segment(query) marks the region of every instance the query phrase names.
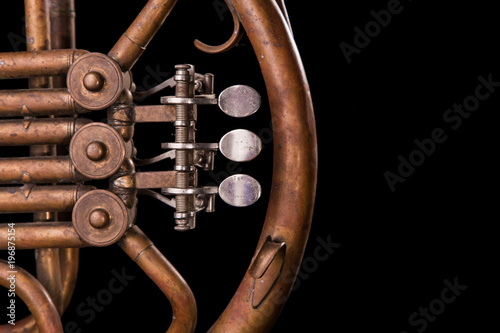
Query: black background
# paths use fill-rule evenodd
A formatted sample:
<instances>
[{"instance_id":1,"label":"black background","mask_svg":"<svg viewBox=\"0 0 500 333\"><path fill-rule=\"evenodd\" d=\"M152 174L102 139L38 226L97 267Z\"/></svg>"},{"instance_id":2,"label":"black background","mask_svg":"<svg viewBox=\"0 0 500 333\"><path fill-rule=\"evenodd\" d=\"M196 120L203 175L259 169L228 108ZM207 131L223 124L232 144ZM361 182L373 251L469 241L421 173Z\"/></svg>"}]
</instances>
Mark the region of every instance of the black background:
<instances>
[{"instance_id":1,"label":"black background","mask_svg":"<svg viewBox=\"0 0 500 333\"><path fill-rule=\"evenodd\" d=\"M442 118L446 111L475 93L479 75L500 82L499 20L492 2L400 1L400 13L392 15L390 23L373 33L368 45L360 49L348 63L339 45L343 42L353 45L357 26L362 30L375 18L370 12L385 10L392 1L291 2L287 3L295 37L308 77L316 114L319 154L318 192L311 233L305 256L313 266L306 267L273 332L313 331L338 332L378 331L383 332L484 332L495 325L498 308L496 273L498 248L494 226L498 223L497 169L498 117L494 117L500 102L498 92L494 93L454 131ZM272 152L269 131L270 116L259 68L248 39L244 37L237 49L218 55L206 55L191 46L195 37L210 44L223 43L232 30L231 14L215 7L213 1L180 1L133 70L136 85L149 88L156 83L151 72L166 80L177 63L193 63L199 73L214 73L217 93L234 84L249 84L265 97L261 111L248 119L231 119L213 107L199 107L198 142L216 142L227 132L236 128L247 128L264 137L264 149L260 157L250 162L232 166L220 153L217 157L215 174L221 179L236 170L254 176L262 183L263 197L254 207L241 209L231 208L218 199L215 213L199 215L197 229L183 234L173 231L172 209L148 198L141 198L137 223L187 280L196 296L199 311L198 331L206 331L226 306L244 274L254 250L266 210L271 176ZM71 303L63 317L63 325L73 321L84 332L131 331L162 332L168 327L171 315L168 302L153 284L117 246L101 249L82 249L79 280ZM77 48L107 53L139 12L145 1L129 2L111 0L77 1ZM448 138L392 192L383 176L386 171L397 173L400 155L407 159L417 148L414 141L428 139L435 128L442 128ZM77 307L107 287L114 274L123 270L136 278L91 320L77 313ZM466 290L426 327L409 325L409 317L441 296L445 279L467 286ZM140 157L146 157L161 153L160 143L172 140L173 127L164 124L136 125L135 143ZM22 0L1 11L2 51L13 51L12 35L22 36ZM315 251L320 239L341 244L325 261L315 260ZM18 264L33 272L34 263L32 251L18 251ZM141 103L158 104L159 96L173 93L166 92ZM211 175L201 175L200 183L215 181ZM1 89L12 89L12 82L1 82ZM154 168L171 168L171 164L163 163ZM94 120L102 120L106 115L97 113Z\"/></svg>"}]
</instances>

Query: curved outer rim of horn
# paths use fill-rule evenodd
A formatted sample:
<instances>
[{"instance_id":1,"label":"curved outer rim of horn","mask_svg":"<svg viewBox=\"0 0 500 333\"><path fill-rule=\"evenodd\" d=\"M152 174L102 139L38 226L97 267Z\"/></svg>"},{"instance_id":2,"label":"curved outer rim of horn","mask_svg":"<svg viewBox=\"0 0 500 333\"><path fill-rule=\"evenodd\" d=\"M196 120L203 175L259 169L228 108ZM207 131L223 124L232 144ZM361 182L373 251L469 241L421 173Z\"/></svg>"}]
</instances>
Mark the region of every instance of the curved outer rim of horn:
<instances>
[{"instance_id":1,"label":"curved outer rim of horn","mask_svg":"<svg viewBox=\"0 0 500 333\"><path fill-rule=\"evenodd\" d=\"M231 0L248 35L261 67L268 93L272 116L274 149L274 156L272 190L265 222L253 260L257 257L260 249L268 239L286 244L286 252L283 265L278 277L263 300L255 309L252 305L252 296L255 279L247 272L231 301L209 332L269 332L278 317L291 291L303 256L311 224L316 190L317 172L317 150L315 120L309 88L301 60L288 25L277 4L273 1Z\"/></svg>"}]
</instances>

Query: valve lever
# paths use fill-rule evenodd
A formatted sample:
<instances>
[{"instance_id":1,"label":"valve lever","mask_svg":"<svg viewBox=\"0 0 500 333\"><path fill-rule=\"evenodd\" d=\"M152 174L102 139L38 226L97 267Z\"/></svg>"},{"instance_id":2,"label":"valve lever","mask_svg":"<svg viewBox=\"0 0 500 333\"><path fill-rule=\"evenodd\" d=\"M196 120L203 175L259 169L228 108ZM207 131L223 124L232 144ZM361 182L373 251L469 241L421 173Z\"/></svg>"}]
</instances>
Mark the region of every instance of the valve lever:
<instances>
[{"instance_id":1,"label":"valve lever","mask_svg":"<svg viewBox=\"0 0 500 333\"><path fill-rule=\"evenodd\" d=\"M235 85L225 89L219 96L218 105L223 112L232 117L241 118L249 116L255 113L261 107L261 96L256 90L251 87L244 85Z\"/></svg>"},{"instance_id":2,"label":"valve lever","mask_svg":"<svg viewBox=\"0 0 500 333\"><path fill-rule=\"evenodd\" d=\"M221 138L219 145L219 149L224 156L229 159L236 162L245 162L253 159L260 154L262 147L262 143L259 137L252 132L244 129L237 129L229 132Z\"/></svg>"},{"instance_id":3,"label":"valve lever","mask_svg":"<svg viewBox=\"0 0 500 333\"><path fill-rule=\"evenodd\" d=\"M170 157L175 160L174 171L140 172L136 174L136 185L141 194L152 196L175 208L174 218L176 223L175 230L186 231L194 228L196 224L196 213L202 210L213 212L215 208L215 197L217 192L225 202L236 207L246 207L256 202L261 197L261 187L258 181L247 175L239 174L228 177L218 187L210 186L198 186L198 168L208 172L214 170L215 155L219 149L226 158L238 162L250 161L260 154L262 147L262 142L256 134L248 130L238 129L229 132L222 137L219 143L196 143L197 106L202 105L213 105L218 104L222 111L231 116L239 118L250 116L260 108L262 98L255 89L245 85L235 85L224 90L217 99L214 93L214 77L211 73L202 75L195 72L194 65L177 65L174 77L168 80L168 86L175 88L175 96L161 96L161 106L144 106L136 108L136 115L140 122L148 122L160 119L164 122L172 122L175 128L175 141L162 143L161 148L169 151L156 157L145 159L135 159L137 165L145 166ZM161 194L150 190L161 188Z\"/></svg>"},{"instance_id":4,"label":"valve lever","mask_svg":"<svg viewBox=\"0 0 500 333\"><path fill-rule=\"evenodd\" d=\"M255 203L261 197L261 186L259 182L251 176L243 174L236 174L225 179L219 186L219 195L229 205L237 207L246 207Z\"/></svg>"}]
</instances>

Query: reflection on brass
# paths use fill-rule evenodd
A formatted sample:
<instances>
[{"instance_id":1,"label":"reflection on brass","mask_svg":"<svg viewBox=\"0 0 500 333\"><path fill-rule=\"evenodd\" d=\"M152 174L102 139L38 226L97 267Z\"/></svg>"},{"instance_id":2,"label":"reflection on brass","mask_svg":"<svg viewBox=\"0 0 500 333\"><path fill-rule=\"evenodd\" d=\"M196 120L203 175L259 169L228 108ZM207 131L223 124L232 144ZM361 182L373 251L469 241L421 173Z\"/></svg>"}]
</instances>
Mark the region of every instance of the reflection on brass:
<instances>
[{"instance_id":1,"label":"reflection on brass","mask_svg":"<svg viewBox=\"0 0 500 333\"><path fill-rule=\"evenodd\" d=\"M28 306L36 321L36 323L40 332L49 333L63 333L63 328L56 308L50 297L38 280L21 268L17 268L15 288L17 294ZM10 288L10 275L9 271L11 271L7 262L3 260L0 260L0 285L6 288ZM11 329L16 326L10 326Z\"/></svg>"},{"instance_id":2,"label":"reflection on brass","mask_svg":"<svg viewBox=\"0 0 500 333\"><path fill-rule=\"evenodd\" d=\"M83 108L90 110L102 110L112 105L119 97L123 89L123 78L122 73L118 65L111 59L105 55L97 53L90 53L81 57L73 64L69 70L67 78L67 85L70 93L75 102Z\"/></svg>"},{"instance_id":3,"label":"reflection on brass","mask_svg":"<svg viewBox=\"0 0 500 333\"><path fill-rule=\"evenodd\" d=\"M22 186L4 187L0 187L0 212L5 213L36 212L53 211L53 212L66 211L71 211L78 199L86 193L92 190L93 186L75 186L71 185L57 186L50 186L46 185L42 186L29 184Z\"/></svg>"},{"instance_id":4,"label":"reflection on brass","mask_svg":"<svg viewBox=\"0 0 500 333\"><path fill-rule=\"evenodd\" d=\"M90 120L81 118L44 118L36 119L29 118L25 119L10 119L0 121L0 146L17 146L41 144L62 145L68 144L75 133L85 125L91 122Z\"/></svg>"},{"instance_id":5,"label":"reflection on brass","mask_svg":"<svg viewBox=\"0 0 500 333\"><path fill-rule=\"evenodd\" d=\"M71 183L82 182L87 179L80 175L75 169L69 157L69 156L63 157L39 157L17 158L0 158L0 172L2 176L0 179L0 184L18 183L23 184L50 183Z\"/></svg>"},{"instance_id":6,"label":"reflection on brass","mask_svg":"<svg viewBox=\"0 0 500 333\"><path fill-rule=\"evenodd\" d=\"M196 131L208 130L198 120L197 109L218 104L225 114L236 117L250 116L260 108L261 96L252 88L237 84L216 97L214 89L215 75L196 73L194 65L180 63L172 69L173 77L147 91L136 91L131 70L175 6L177 0L150 0L107 54L75 49L75 0L25 0L27 51L0 53L0 79L29 78L26 89L0 91L0 146L30 146L29 157L0 156L0 213L33 213L33 222L16 223L16 249L36 249L37 279L17 267L17 293L27 304L32 314L16 322L15 331L62 332L61 316L69 303L77 280L79 248L108 246L116 243L149 277L169 300L173 314L168 332L194 332L197 321L197 307L193 292L180 274L137 226L138 195L149 195L175 210L171 223L177 231L187 231L196 227L196 218L200 212L214 212L216 194L232 206L248 206L259 199L262 189L257 179L247 175L231 175L218 187L199 184L198 173L213 171L218 149L228 159L243 163L252 160L257 163L262 145L257 135L245 130L231 131L216 143L196 142ZM307 81L294 40L283 0L226 0L234 21L234 31L228 41L218 46L210 46L195 40L195 46L208 54L229 51L247 33L263 73L272 118L274 151L272 190L263 229L255 253L234 297L209 332L269 332L281 312L293 285L309 233L316 189L317 169L317 150L313 108ZM172 123L172 141L160 144L165 152L157 156L143 156L133 141L135 123ZM173 96L160 96L161 105L137 105L143 98L157 93L166 87L174 88ZM144 171L139 169L166 159L174 160L172 170ZM8 249L9 222L0 224L0 249ZM0 260L0 284L7 287L9 266ZM106 116L105 122L93 122L81 116L94 111ZM0 331L12 332L12 327L3 325Z\"/></svg>"},{"instance_id":7,"label":"reflection on brass","mask_svg":"<svg viewBox=\"0 0 500 333\"><path fill-rule=\"evenodd\" d=\"M221 53L228 51L237 45L243 36L244 35L244 31L241 27L237 12L235 10L230 1L226 0L225 1L229 8L232 15L234 26L233 32L228 40L224 43L218 46L214 46L208 45L196 39L194 42L195 47L202 51L206 53L213 54Z\"/></svg>"},{"instance_id":8,"label":"reflection on brass","mask_svg":"<svg viewBox=\"0 0 500 333\"><path fill-rule=\"evenodd\" d=\"M128 220L128 213L125 205L119 197L109 191L101 190L96 190L88 193L78 200L73 211L73 224L78 234L83 241L94 246L107 246L112 244L119 240L126 231Z\"/></svg>"},{"instance_id":9,"label":"reflection on brass","mask_svg":"<svg viewBox=\"0 0 500 333\"><path fill-rule=\"evenodd\" d=\"M61 49L59 50L31 51L21 52L16 52L0 53L0 79L28 78L33 77L56 76L66 74L76 59L89 52L83 50L67 49L65 50Z\"/></svg>"},{"instance_id":10,"label":"reflection on brass","mask_svg":"<svg viewBox=\"0 0 500 333\"><path fill-rule=\"evenodd\" d=\"M56 115L56 116L71 115L88 112L88 110L77 105L71 96L67 89L31 89L29 90L0 91L0 118L5 117L30 117Z\"/></svg>"},{"instance_id":11,"label":"reflection on brass","mask_svg":"<svg viewBox=\"0 0 500 333\"><path fill-rule=\"evenodd\" d=\"M83 175L91 179L104 179L113 175L120 167L123 163L125 158L125 144L122 137L110 125L99 123L92 123L81 128L73 137L70 144L70 155L75 168Z\"/></svg>"}]
</instances>

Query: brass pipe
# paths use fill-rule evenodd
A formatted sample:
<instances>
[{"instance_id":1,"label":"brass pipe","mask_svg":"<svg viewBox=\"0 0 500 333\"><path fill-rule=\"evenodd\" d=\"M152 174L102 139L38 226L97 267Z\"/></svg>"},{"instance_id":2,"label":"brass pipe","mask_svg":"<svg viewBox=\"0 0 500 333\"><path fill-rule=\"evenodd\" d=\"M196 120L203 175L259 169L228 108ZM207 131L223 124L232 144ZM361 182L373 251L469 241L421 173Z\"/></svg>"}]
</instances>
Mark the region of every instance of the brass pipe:
<instances>
[{"instance_id":1,"label":"brass pipe","mask_svg":"<svg viewBox=\"0 0 500 333\"><path fill-rule=\"evenodd\" d=\"M0 146L16 146L42 144L61 145L69 144L72 137L81 127L91 122L90 120L81 118L77 119L71 118L54 118L50 119L44 118L42 119L10 119L0 120Z\"/></svg>"},{"instance_id":2,"label":"brass pipe","mask_svg":"<svg viewBox=\"0 0 500 333\"><path fill-rule=\"evenodd\" d=\"M31 89L27 90L0 91L0 117L21 117L42 116L57 115L55 116L70 115L88 112L88 110L82 108L75 103L67 89Z\"/></svg>"},{"instance_id":3,"label":"brass pipe","mask_svg":"<svg viewBox=\"0 0 500 333\"><path fill-rule=\"evenodd\" d=\"M134 65L145 50L149 43L170 13L178 0L149 0L148 2L129 28L121 37L111 50L108 55L118 63L124 72L129 71Z\"/></svg>"},{"instance_id":4,"label":"brass pipe","mask_svg":"<svg viewBox=\"0 0 500 333\"><path fill-rule=\"evenodd\" d=\"M34 317L31 313L30 315L20 320L16 320L16 324L15 326L7 325L0 325L0 332L3 333L39 333L36 322Z\"/></svg>"},{"instance_id":5,"label":"brass pipe","mask_svg":"<svg viewBox=\"0 0 500 333\"><path fill-rule=\"evenodd\" d=\"M83 243L81 246L70 248L59 248L59 252L61 272L62 296L62 305L64 310L68 307L76 285L78 273L79 263L79 247L83 247Z\"/></svg>"},{"instance_id":6,"label":"brass pipe","mask_svg":"<svg viewBox=\"0 0 500 333\"><path fill-rule=\"evenodd\" d=\"M63 311L63 302L61 274L61 269L59 248L44 248L36 250L35 254L36 260L36 274L37 278L44 286L50 295L59 314L62 315ZM45 225L48 222L44 222Z\"/></svg>"},{"instance_id":7,"label":"brass pipe","mask_svg":"<svg viewBox=\"0 0 500 333\"><path fill-rule=\"evenodd\" d=\"M20 267L15 267L15 292L26 304L34 317L40 333L63 333L63 329L60 317L49 295L45 289L36 278ZM0 259L0 284L9 290L11 283L11 269L6 261ZM15 326L7 324L0 327L1 332L14 330Z\"/></svg>"},{"instance_id":8,"label":"brass pipe","mask_svg":"<svg viewBox=\"0 0 500 333\"><path fill-rule=\"evenodd\" d=\"M26 29L27 47L27 51L41 51L50 50L50 19L48 13L48 0L24 0L25 7ZM29 79L29 88L45 88L49 87L50 83L49 77L39 77Z\"/></svg>"},{"instance_id":9,"label":"brass pipe","mask_svg":"<svg viewBox=\"0 0 500 333\"><path fill-rule=\"evenodd\" d=\"M61 75L65 75L76 59L89 52L84 50L64 49L57 50L34 51L18 52L12 52L0 53L0 79L14 79L52 76Z\"/></svg>"},{"instance_id":10,"label":"brass pipe","mask_svg":"<svg viewBox=\"0 0 500 333\"><path fill-rule=\"evenodd\" d=\"M25 10L27 41L27 51L33 51L33 55L37 55L42 52L50 49L50 27L49 4L49 0L25 0ZM35 251L37 273L37 277L49 294L60 314L62 297L59 261L59 249L40 249ZM35 157L51 155L55 155L56 147L52 145L32 145L30 148L30 155ZM51 77L42 75L41 76L29 78L29 88L34 89L42 89L51 88ZM33 217L35 221L53 221L55 218L55 213L51 211L34 212ZM20 108L23 113L21 116L31 118L40 114L32 114L28 104ZM53 117L53 112L46 114ZM48 62L45 67L50 67ZM36 63L37 59L32 62Z\"/></svg>"},{"instance_id":11,"label":"brass pipe","mask_svg":"<svg viewBox=\"0 0 500 333\"><path fill-rule=\"evenodd\" d=\"M70 211L78 199L86 193L94 189L94 187L81 185L73 186L66 185L62 186L42 186L27 185L20 187L0 187L0 213L16 213L39 212L52 211L50 212Z\"/></svg>"},{"instance_id":12,"label":"brass pipe","mask_svg":"<svg viewBox=\"0 0 500 333\"><path fill-rule=\"evenodd\" d=\"M302 258L309 233L314 205L317 177L317 151L315 123L312 102L306 76L297 49L287 22L275 0L231 0L247 33L259 62L267 88L272 118L274 151L273 172L269 204L263 228L257 248L259 250L266 241L285 243L286 247L283 264L278 267L276 281L272 284L267 283L264 291L258 282L265 280L253 277L247 272L233 298L219 319L212 327L210 332L269 332L284 306L294 283ZM254 307L252 299L257 288L260 294L265 296L261 303ZM259 252L255 252L254 259L258 256Z\"/></svg>"},{"instance_id":13,"label":"brass pipe","mask_svg":"<svg viewBox=\"0 0 500 333\"><path fill-rule=\"evenodd\" d=\"M121 239L118 244L130 258L136 262L139 266L151 279L156 284L169 300L173 312L172 321L167 333L189 333L194 332L197 320L197 311L196 302L193 294L186 282L173 266L153 244L151 240L135 225Z\"/></svg>"},{"instance_id":14,"label":"brass pipe","mask_svg":"<svg viewBox=\"0 0 500 333\"><path fill-rule=\"evenodd\" d=\"M25 0L24 3L25 7L26 29L27 47L28 51L33 51L50 50L50 23L48 13L48 0Z\"/></svg>"},{"instance_id":15,"label":"brass pipe","mask_svg":"<svg viewBox=\"0 0 500 333\"><path fill-rule=\"evenodd\" d=\"M50 6L51 38L52 49L76 49L75 22L75 4L74 0L50 0ZM66 75L52 77L53 87L58 88L66 87Z\"/></svg>"},{"instance_id":16,"label":"brass pipe","mask_svg":"<svg viewBox=\"0 0 500 333\"><path fill-rule=\"evenodd\" d=\"M50 0L50 19L51 27L50 31L51 35L51 49L74 49L76 45L75 40L75 4L74 0Z\"/></svg>"},{"instance_id":17,"label":"brass pipe","mask_svg":"<svg viewBox=\"0 0 500 333\"><path fill-rule=\"evenodd\" d=\"M76 49L75 21L75 0L50 0L51 43L53 49ZM62 303L63 311L67 308L73 294L77 279L79 264L79 248L59 248L60 270L62 289ZM66 88L66 75L52 77L53 88ZM64 221L71 220L71 214L68 212L60 212L56 214L56 221ZM79 130L80 126L90 122L83 119L76 119L74 131L72 131L71 136ZM58 142L56 150L58 154L65 154L63 146L67 142Z\"/></svg>"},{"instance_id":18,"label":"brass pipe","mask_svg":"<svg viewBox=\"0 0 500 333\"><path fill-rule=\"evenodd\" d=\"M14 158L0 158L0 184L16 184L65 183L80 183L87 179L79 174L76 170L69 156L50 157L36 157Z\"/></svg>"},{"instance_id":19,"label":"brass pipe","mask_svg":"<svg viewBox=\"0 0 500 333\"><path fill-rule=\"evenodd\" d=\"M72 222L31 222L29 223L15 223L16 237L16 249L28 249L51 248L69 247L74 248L79 248L87 245L81 240L73 226ZM8 244L7 240L8 231L10 228L7 223L2 223L0 226L0 250L6 250Z\"/></svg>"}]
</instances>

